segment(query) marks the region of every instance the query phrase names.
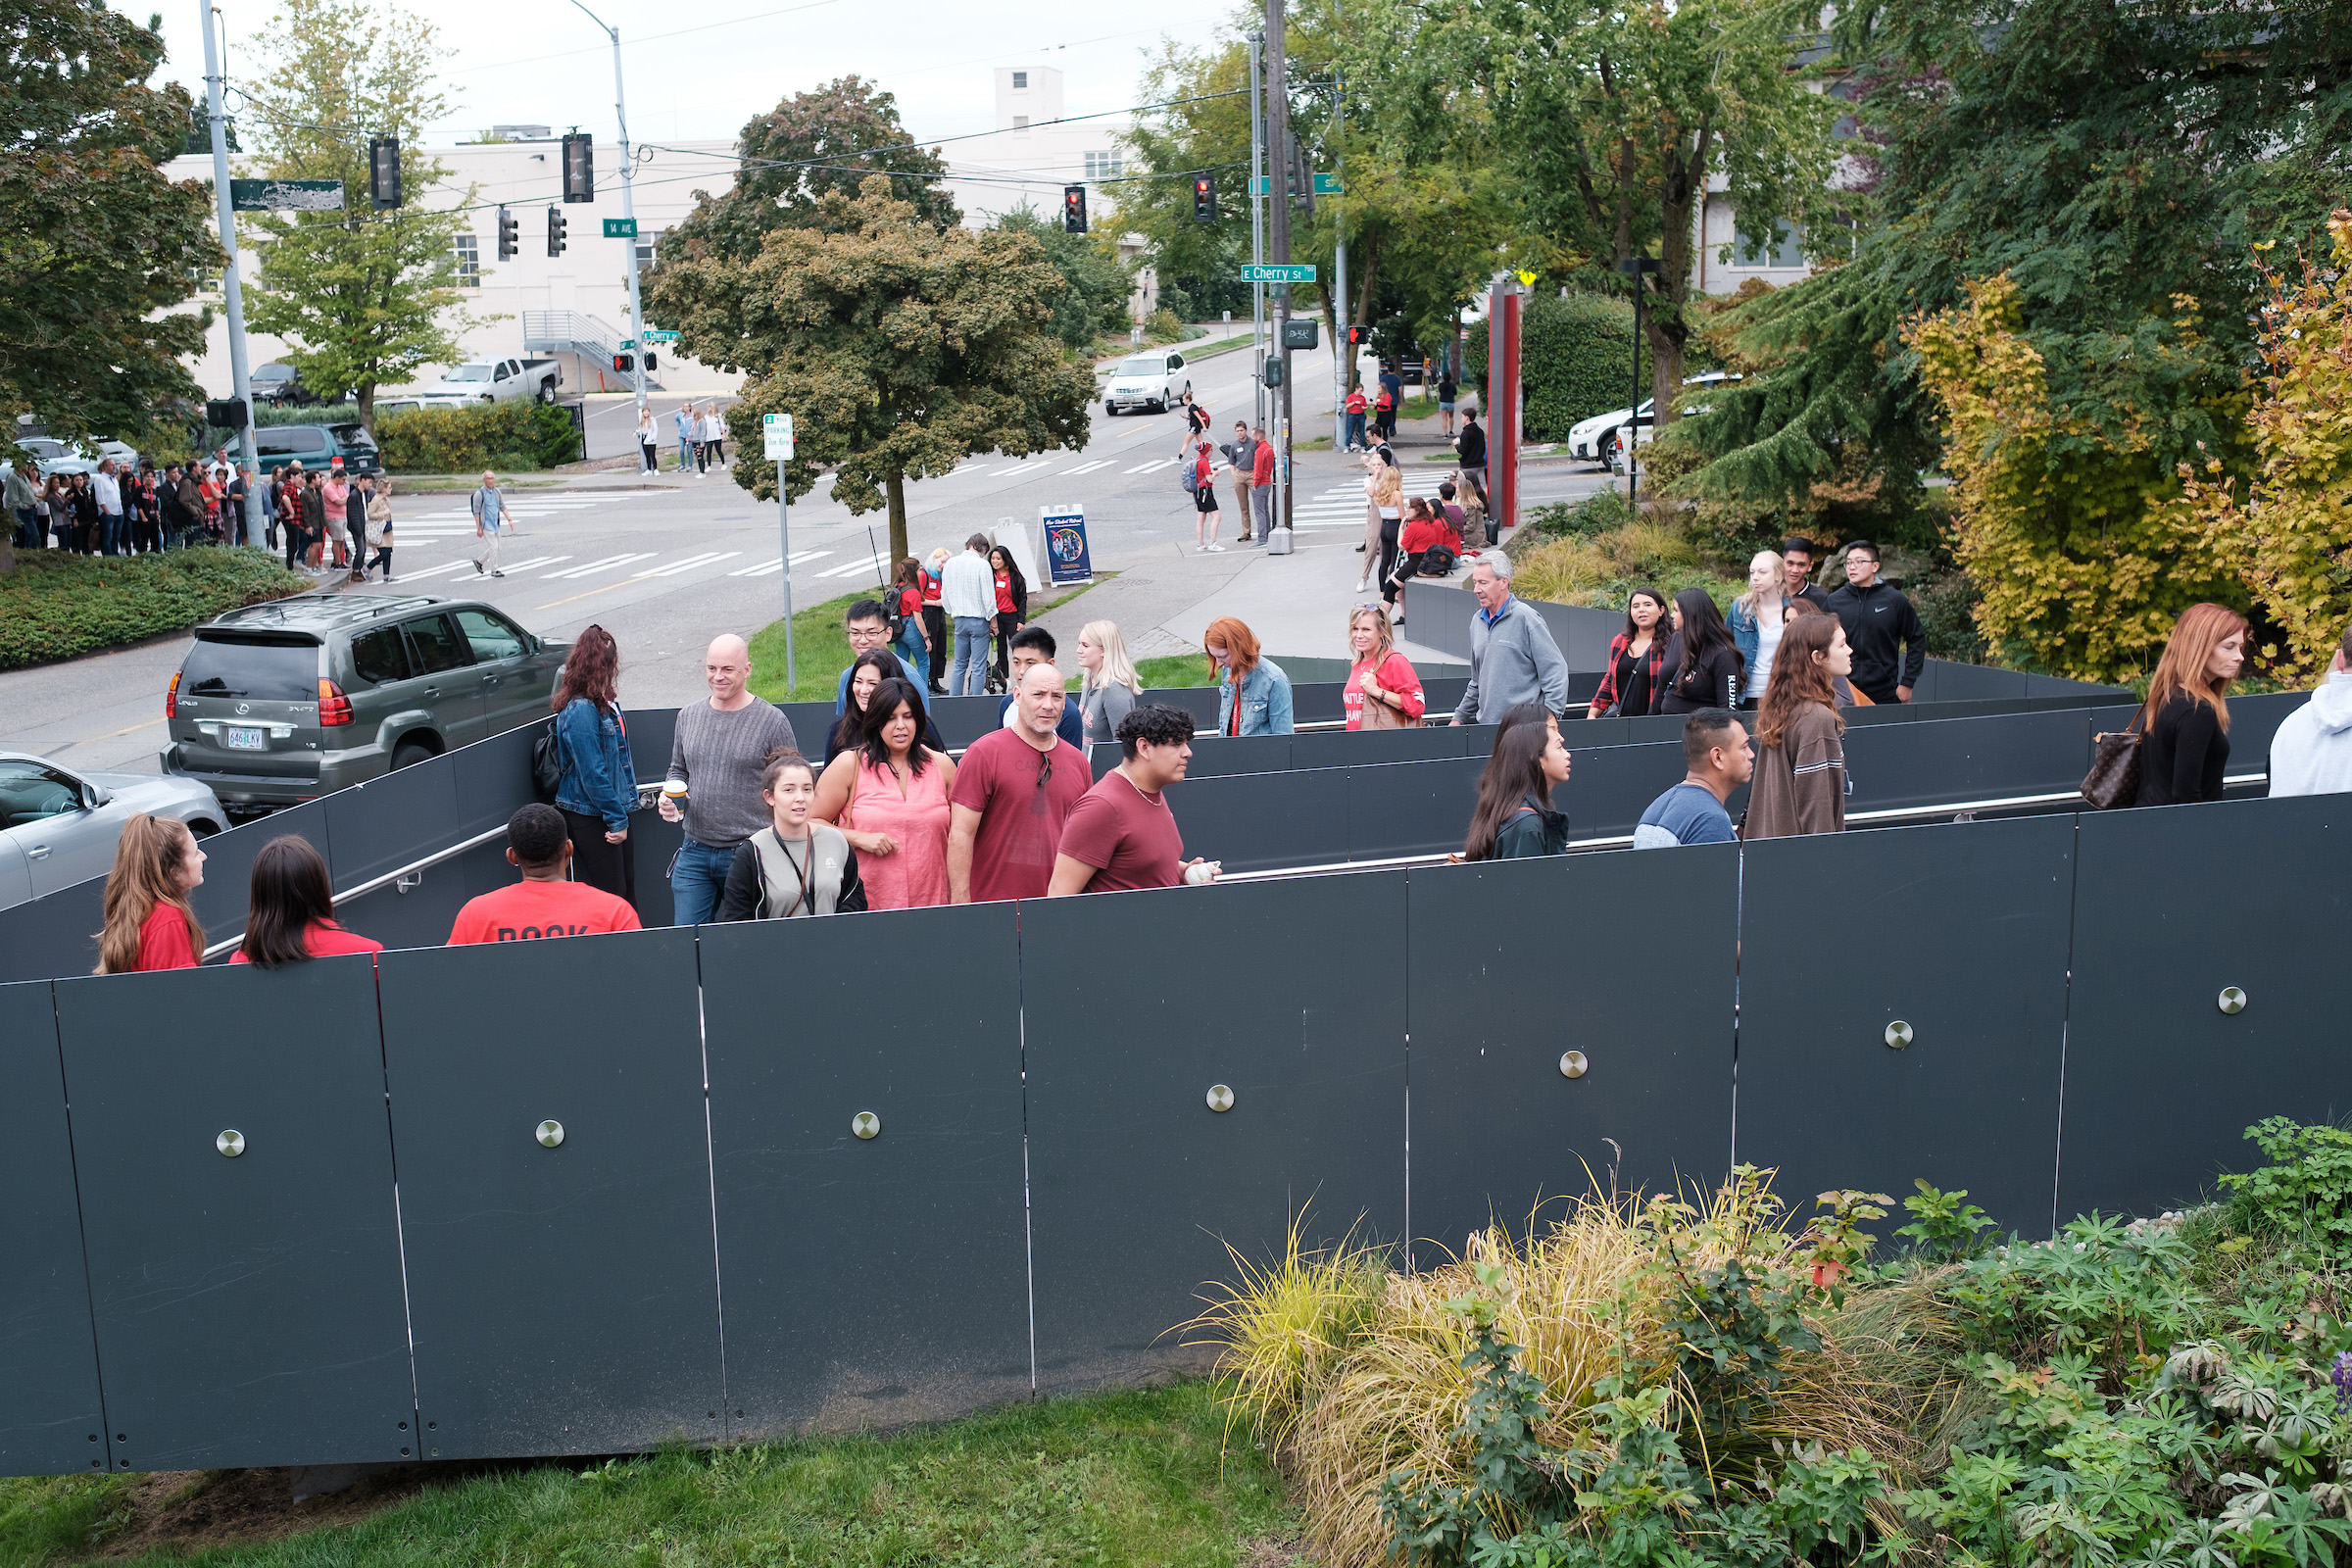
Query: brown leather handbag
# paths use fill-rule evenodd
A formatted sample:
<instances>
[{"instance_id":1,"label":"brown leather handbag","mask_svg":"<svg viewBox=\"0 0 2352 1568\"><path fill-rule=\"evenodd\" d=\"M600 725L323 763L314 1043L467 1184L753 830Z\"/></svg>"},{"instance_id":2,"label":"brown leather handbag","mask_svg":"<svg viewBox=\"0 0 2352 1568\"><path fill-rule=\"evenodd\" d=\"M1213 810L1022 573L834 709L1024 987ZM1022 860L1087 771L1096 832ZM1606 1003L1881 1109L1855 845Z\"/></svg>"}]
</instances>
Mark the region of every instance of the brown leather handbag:
<instances>
[{"instance_id":1,"label":"brown leather handbag","mask_svg":"<svg viewBox=\"0 0 2352 1568\"><path fill-rule=\"evenodd\" d=\"M2125 731L2093 734L2094 760L2079 790L2090 807L2103 810L2134 806L2138 789L2143 735L2137 732L2143 712L2135 714Z\"/></svg>"}]
</instances>

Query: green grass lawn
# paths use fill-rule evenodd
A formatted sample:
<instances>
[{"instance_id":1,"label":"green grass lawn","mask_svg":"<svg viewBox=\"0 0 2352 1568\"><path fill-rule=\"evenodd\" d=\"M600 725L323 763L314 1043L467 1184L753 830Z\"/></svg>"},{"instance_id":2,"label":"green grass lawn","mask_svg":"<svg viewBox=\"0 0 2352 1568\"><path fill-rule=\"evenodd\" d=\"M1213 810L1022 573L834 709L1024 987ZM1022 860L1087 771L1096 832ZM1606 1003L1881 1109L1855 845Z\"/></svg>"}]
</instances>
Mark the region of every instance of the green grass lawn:
<instances>
[{"instance_id":1,"label":"green grass lawn","mask_svg":"<svg viewBox=\"0 0 2352 1568\"><path fill-rule=\"evenodd\" d=\"M858 600L876 597L878 589L871 586L795 612L793 618L794 662L799 678L797 687L787 689L784 623L780 618L764 627L751 638L753 677L749 685L755 694L771 702L833 701L840 673L853 660L843 620L848 608ZM1086 592L1092 583L1050 597L1033 592L1031 602L1032 618ZM1064 661L1075 661L1075 646L1062 652ZM1117 574L1099 573L1098 584Z\"/></svg>"},{"instance_id":2,"label":"green grass lawn","mask_svg":"<svg viewBox=\"0 0 2352 1568\"><path fill-rule=\"evenodd\" d=\"M1138 673L1147 689L1172 687L1201 687L1215 684L1214 676L1204 653L1195 653L1158 657L1138 662Z\"/></svg>"},{"instance_id":3,"label":"green grass lawn","mask_svg":"<svg viewBox=\"0 0 2352 1568\"><path fill-rule=\"evenodd\" d=\"M84 557L54 549L19 553L15 569L0 577L0 670L44 663L186 629L231 609L318 588L318 582L284 570L279 559L264 549L200 547L128 557Z\"/></svg>"},{"instance_id":4,"label":"green grass lawn","mask_svg":"<svg viewBox=\"0 0 2352 1568\"><path fill-rule=\"evenodd\" d=\"M37 1568L97 1558L152 1565L194 1562L223 1568L404 1568L408 1565L1164 1565L1187 1568L1293 1563L1295 1528L1275 1473L1240 1432L1227 1447L1225 1416L1212 1384L1026 1404L887 1438L837 1438L656 1455L584 1466L558 1463L479 1473L415 1489L361 1521L302 1531L299 1508L252 1521L242 1541L172 1526L201 1493L242 1473L208 1473L167 1493L134 1475L0 1480L0 1563Z\"/></svg>"}]
</instances>

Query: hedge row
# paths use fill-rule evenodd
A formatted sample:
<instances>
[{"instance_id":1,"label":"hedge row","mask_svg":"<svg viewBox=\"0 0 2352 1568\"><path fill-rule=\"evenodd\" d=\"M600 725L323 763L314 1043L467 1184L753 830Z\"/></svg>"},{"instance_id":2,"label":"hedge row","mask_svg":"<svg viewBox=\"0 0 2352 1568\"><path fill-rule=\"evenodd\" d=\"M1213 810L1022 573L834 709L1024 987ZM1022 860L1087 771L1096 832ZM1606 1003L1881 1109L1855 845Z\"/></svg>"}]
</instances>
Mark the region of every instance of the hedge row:
<instances>
[{"instance_id":1,"label":"hedge row","mask_svg":"<svg viewBox=\"0 0 2352 1568\"><path fill-rule=\"evenodd\" d=\"M1607 295L1536 295L1525 300L1522 318L1522 380L1527 400L1524 428L1528 441L1563 441L1575 424L1597 414L1624 408L1635 378L1633 307L1630 302ZM1470 382L1481 389L1480 408L1486 408L1487 338L1483 330L1470 333L1466 358ZM1640 360L1640 381L1645 398L1650 384L1650 358L1645 347Z\"/></svg>"},{"instance_id":2,"label":"hedge row","mask_svg":"<svg viewBox=\"0 0 2352 1568\"><path fill-rule=\"evenodd\" d=\"M549 468L578 460L581 440L568 411L559 406L520 401L447 409L420 409L384 416L377 422L375 433L387 470L398 473L461 473L484 469L522 470Z\"/></svg>"},{"instance_id":3,"label":"hedge row","mask_svg":"<svg viewBox=\"0 0 2352 1568\"><path fill-rule=\"evenodd\" d=\"M317 584L284 569L277 558L261 549L200 547L123 558L83 557L57 550L18 553L16 568L0 577L0 670L54 662L187 628L231 609L308 591Z\"/></svg>"}]
</instances>

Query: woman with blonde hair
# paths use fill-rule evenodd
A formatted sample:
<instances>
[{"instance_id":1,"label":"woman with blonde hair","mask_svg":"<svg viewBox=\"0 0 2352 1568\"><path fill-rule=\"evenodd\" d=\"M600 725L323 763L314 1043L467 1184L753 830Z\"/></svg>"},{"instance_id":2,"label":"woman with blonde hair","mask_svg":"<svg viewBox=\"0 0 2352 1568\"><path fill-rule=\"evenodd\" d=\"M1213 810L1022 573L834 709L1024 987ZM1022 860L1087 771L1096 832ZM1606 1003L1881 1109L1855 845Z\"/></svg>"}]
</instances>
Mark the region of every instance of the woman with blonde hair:
<instances>
[{"instance_id":1,"label":"woman with blonde hair","mask_svg":"<svg viewBox=\"0 0 2352 1568\"><path fill-rule=\"evenodd\" d=\"M1230 736L1295 733L1292 685L1284 669L1262 655L1257 637L1243 621L1229 615L1212 620L1203 633L1203 645L1220 688L1219 733Z\"/></svg>"},{"instance_id":2,"label":"woman with blonde hair","mask_svg":"<svg viewBox=\"0 0 2352 1568\"><path fill-rule=\"evenodd\" d=\"M2142 734L2136 806L2155 806L2221 801L2230 750L2227 688L2242 669L2247 622L2239 613L2218 604L2200 603L2183 612L2159 661L2139 718Z\"/></svg>"},{"instance_id":3,"label":"woman with blonde hair","mask_svg":"<svg viewBox=\"0 0 2352 1568\"><path fill-rule=\"evenodd\" d=\"M1409 662L1396 650L1389 618L1384 608L1367 605L1349 611L1348 635L1353 661L1343 696L1348 730L1407 728L1419 725L1425 712L1425 698L1420 679Z\"/></svg>"},{"instance_id":4,"label":"woman with blonde hair","mask_svg":"<svg viewBox=\"0 0 2352 1568\"><path fill-rule=\"evenodd\" d=\"M1089 744L1114 742L1118 722L1131 710L1145 689L1115 620L1102 619L1089 622L1080 630L1077 659L1082 672L1081 699L1085 735Z\"/></svg>"},{"instance_id":5,"label":"woman with blonde hair","mask_svg":"<svg viewBox=\"0 0 2352 1568\"><path fill-rule=\"evenodd\" d=\"M95 973L112 974L197 966L202 960L205 933L189 903L188 894L203 881L204 855L189 828L181 821L141 812L126 818L104 895L104 930L99 934L100 960Z\"/></svg>"},{"instance_id":6,"label":"woman with blonde hair","mask_svg":"<svg viewBox=\"0 0 2352 1568\"><path fill-rule=\"evenodd\" d=\"M1782 639L1771 680L1759 706L1751 795L1740 837L1750 840L1844 831L1846 780L1842 744L1843 720L1838 710L1833 679L1851 674L1852 657L1840 619L1828 614L1791 619Z\"/></svg>"},{"instance_id":7,"label":"woman with blonde hair","mask_svg":"<svg viewBox=\"0 0 2352 1568\"><path fill-rule=\"evenodd\" d=\"M1749 590L1733 602L1729 621L1734 643L1743 662L1743 687L1737 706L1753 710L1768 687L1772 662L1788 623L1789 597L1787 590L1786 564L1780 553L1767 550L1753 555L1748 571Z\"/></svg>"},{"instance_id":8,"label":"woman with blonde hair","mask_svg":"<svg viewBox=\"0 0 2352 1568\"><path fill-rule=\"evenodd\" d=\"M1405 498L1400 470L1377 452L1366 455L1367 531L1363 547L1367 560L1356 592L1366 591L1374 581L1385 581L1395 564Z\"/></svg>"}]
</instances>

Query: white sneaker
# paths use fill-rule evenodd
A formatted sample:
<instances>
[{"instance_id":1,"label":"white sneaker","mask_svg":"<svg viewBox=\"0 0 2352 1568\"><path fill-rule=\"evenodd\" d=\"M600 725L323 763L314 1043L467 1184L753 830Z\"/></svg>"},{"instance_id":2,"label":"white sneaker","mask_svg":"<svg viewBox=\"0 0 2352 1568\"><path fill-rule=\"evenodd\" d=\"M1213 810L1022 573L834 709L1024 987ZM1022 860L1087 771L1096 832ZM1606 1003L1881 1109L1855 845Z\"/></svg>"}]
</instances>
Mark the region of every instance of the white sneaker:
<instances>
[{"instance_id":1,"label":"white sneaker","mask_svg":"<svg viewBox=\"0 0 2352 1568\"><path fill-rule=\"evenodd\" d=\"M1224 553L1225 546L1213 543L1205 547L1209 553Z\"/></svg>"}]
</instances>

